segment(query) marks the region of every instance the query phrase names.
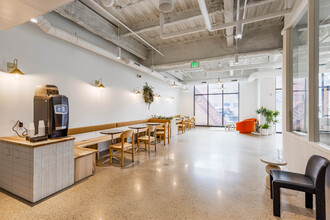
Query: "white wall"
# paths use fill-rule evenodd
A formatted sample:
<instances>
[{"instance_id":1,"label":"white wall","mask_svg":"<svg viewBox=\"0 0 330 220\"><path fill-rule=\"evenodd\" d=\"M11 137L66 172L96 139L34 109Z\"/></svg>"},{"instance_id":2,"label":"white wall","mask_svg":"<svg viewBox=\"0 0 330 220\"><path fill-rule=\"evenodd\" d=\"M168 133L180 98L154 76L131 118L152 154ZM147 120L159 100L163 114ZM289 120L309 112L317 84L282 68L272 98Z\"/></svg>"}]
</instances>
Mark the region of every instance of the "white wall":
<instances>
[{"instance_id":1,"label":"white wall","mask_svg":"<svg viewBox=\"0 0 330 220\"><path fill-rule=\"evenodd\" d=\"M276 105L275 98L275 77L270 77L268 78L264 78L258 79L258 103L257 108L263 107L267 108L271 110L275 110ZM260 123L263 123L264 117L258 115L258 120L262 122Z\"/></svg>"},{"instance_id":2,"label":"white wall","mask_svg":"<svg viewBox=\"0 0 330 220\"><path fill-rule=\"evenodd\" d=\"M257 116L256 111L258 107L258 91L257 82L256 80L252 82L241 83L240 86L240 120L242 120L250 118L256 118Z\"/></svg>"},{"instance_id":3,"label":"white wall","mask_svg":"<svg viewBox=\"0 0 330 220\"><path fill-rule=\"evenodd\" d=\"M194 86L189 86L188 88L189 92L183 92L181 89L180 100L179 109L180 115L185 116L193 116L194 114Z\"/></svg>"},{"instance_id":4,"label":"white wall","mask_svg":"<svg viewBox=\"0 0 330 220\"><path fill-rule=\"evenodd\" d=\"M179 113L178 102L180 90L171 88L168 84L152 77L141 73L128 67L46 34L33 24L28 23L5 32L0 30L0 68L4 71L6 62L18 58L20 70L24 72L27 76L17 79L6 73L0 71L0 136L13 135L11 128L17 120L23 121L26 127L33 118L33 98L36 85L43 84L52 84L58 86L60 93L69 97L70 109L70 127L77 127L148 118L153 114L171 116ZM131 92L137 87L142 88L146 81L153 86L155 91L162 96L161 100L153 102L149 111L141 98ZM93 86L94 80L101 77L106 88L102 90ZM171 103L167 100L171 95L176 99ZM136 77L137 73L142 75L141 80Z\"/></svg>"}]
</instances>

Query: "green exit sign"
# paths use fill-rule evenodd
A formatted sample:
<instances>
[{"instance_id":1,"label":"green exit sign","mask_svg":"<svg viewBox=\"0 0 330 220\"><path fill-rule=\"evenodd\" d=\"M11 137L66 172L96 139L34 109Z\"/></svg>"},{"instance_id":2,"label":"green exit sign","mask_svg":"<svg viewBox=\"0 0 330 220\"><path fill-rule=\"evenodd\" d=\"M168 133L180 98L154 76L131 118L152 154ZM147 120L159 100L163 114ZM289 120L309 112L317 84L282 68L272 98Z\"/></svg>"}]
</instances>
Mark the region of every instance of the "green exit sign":
<instances>
[{"instance_id":1,"label":"green exit sign","mask_svg":"<svg viewBox=\"0 0 330 220\"><path fill-rule=\"evenodd\" d=\"M198 68L199 66L199 62L197 60L196 62L192 62L191 67L194 68Z\"/></svg>"}]
</instances>

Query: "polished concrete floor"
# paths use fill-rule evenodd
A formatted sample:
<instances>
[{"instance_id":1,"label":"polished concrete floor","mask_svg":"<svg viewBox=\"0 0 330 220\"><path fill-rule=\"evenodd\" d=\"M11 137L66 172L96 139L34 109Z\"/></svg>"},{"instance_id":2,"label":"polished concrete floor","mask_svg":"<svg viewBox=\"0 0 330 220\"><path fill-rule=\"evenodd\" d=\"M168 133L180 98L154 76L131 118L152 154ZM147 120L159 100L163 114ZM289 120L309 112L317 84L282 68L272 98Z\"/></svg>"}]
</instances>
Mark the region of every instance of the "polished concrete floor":
<instances>
[{"instance_id":1,"label":"polished concrete floor","mask_svg":"<svg viewBox=\"0 0 330 220\"><path fill-rule=\"evenodd\" d=\"M150 156L145 152L136 155L137 161L131 166L128 159L131 155L127 154L126 167L121 169L117 163L110 166L106 164L98 167L95 175L34 205L24 202L0 190L0 219L93 219L97 220L112 219L249 219L275 219L272 214L272 201L269 197L269 192L265 187L265 165L258 159L265 155L276 155L276 149L281 147L281 135L263 136L253 135L245 135L216 128L196 128L184 134L172 138L170 145L159 144L157 153L152 152ZM282 219L315 219L315 211L311 211L304 208L304 194L291 191L282 191Z\"/></svg>"}]
</instances>

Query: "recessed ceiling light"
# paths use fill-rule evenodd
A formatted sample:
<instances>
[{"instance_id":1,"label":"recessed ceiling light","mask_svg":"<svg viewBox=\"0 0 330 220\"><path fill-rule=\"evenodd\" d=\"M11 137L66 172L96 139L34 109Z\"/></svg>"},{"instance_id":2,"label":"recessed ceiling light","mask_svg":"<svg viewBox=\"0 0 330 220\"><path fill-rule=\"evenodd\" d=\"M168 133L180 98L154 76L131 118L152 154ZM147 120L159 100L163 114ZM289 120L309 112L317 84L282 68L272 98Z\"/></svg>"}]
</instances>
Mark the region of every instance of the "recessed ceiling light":
<instances>
[{"instance_id":1,"label":"recessed ceiling light","mask_svg":"<svg viewBox=\"0 0 330 220\"><path fill-rule=\"evenodd\" d=\"M38 23L38 20L36 18L33 18L29 21L33 23Z\"/></svg>"}]
</instances>

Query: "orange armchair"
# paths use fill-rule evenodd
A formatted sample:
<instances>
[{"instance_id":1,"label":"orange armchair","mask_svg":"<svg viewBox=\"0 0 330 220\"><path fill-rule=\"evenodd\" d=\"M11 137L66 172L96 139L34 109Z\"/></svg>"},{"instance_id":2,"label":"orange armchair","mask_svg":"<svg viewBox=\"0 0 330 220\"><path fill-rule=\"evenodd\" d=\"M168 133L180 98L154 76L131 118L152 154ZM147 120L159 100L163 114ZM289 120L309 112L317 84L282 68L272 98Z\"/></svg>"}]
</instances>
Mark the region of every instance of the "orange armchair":
<instances>
[{"instance_id":1,"label":"orange armchair","mask_svg":"<svg viewBox=\"0 0 330 220\"><path fill-rule=\"evenodd\" d=\"M252 119L247 119L236 123L236 130L240 132L241 133L250 133L255 131L257 119L255 118L250 118Z\"/></svg>"}]
</instances>

